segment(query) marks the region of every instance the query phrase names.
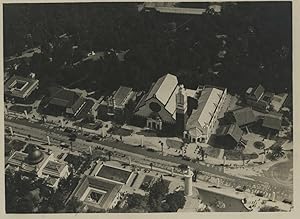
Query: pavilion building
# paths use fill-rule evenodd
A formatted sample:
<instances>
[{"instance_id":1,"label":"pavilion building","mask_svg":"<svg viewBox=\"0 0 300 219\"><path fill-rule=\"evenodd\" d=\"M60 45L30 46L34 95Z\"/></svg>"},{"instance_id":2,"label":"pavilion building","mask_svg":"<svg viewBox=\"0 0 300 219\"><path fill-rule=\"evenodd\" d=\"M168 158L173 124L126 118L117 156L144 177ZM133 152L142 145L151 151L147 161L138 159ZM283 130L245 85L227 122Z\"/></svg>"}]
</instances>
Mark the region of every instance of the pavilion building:
<instances>
[{"instance_id":1,"label":"pavilion building","mask_svg":"<svg viewBox=\"0 0 300 219\"><path fill-rule=\"evenodd\" d=\"M191 89L187 89L182 85L179 84L176 76L171 74L166 74L157 80L151 87L148 93L143 96L137 105L135 112L135 114L138 118L143 120L146 127L155 130L172 130L179 135L192 142L207 142L212 132L214 126L224 102L227 94L227 89L207 86L200 86L195 90Z\"/></svg>"}]
</instances>

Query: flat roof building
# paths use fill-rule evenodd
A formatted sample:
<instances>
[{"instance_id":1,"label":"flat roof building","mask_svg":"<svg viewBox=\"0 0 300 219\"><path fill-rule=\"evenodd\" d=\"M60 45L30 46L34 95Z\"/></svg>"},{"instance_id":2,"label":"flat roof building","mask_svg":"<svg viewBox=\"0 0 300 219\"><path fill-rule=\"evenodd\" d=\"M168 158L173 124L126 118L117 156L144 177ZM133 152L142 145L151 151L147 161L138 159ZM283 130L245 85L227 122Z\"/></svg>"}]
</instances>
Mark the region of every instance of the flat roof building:
<instances>
[{"instance_id":1,"label":"flat roof building","mask_svg":"<svg viewBox=\"0 0 300 219\"><path fill-rule=\"evenodd\" d=\"M8 79L4 86L5 95L9 95L8 96L17 98L24 99L28 98L33 91L37 89L38 89L39 81L39 80L33 78L17 76L18 75L14 75L9 79Z\"/></svg>"},{"instance_id":2,"label":"flat roof building","mask_svg":"<svg viewBox=\"0 0 300 219\"><path fill-rule=\"evenodd\" d=\"M66 178L69 174L68 165L64 162L59 161L54 158L53 153L44 152L36 148L31 148L27 153L25 152L15 151L12 155L7 162L6 169L11 169L15 171L20 171L34 174L40 178L45 178L48 185L53 188L57 188L59 182L61 178Z\"/></svg>"},{"instance_id":3,"label":"flat roof building","mask_svg":"<svg viewBox=\"0 0 300 219\"><path fill-rule=\"evenodd\" d=\"M85 98L80 94L73 91L62 88L56 87L50 87L49 90L49 96L47 102L44 107L44 108L48 113L60 115L64 114L69 115L73 116L71 117L79 118L81 113L84 112L86 113L93 107L94 103L92 100L88 100Z\"/></svg>"},{"instance_id":4,"label":"flat roof building","mask_svg":"<svg viewBox=\"0 0 300 219\"><path fill-rule=\"evenodd\" d=\"M72 193L71 197L76 197L86 205L88 209L93 209L97 210L102 209L107 210L113 208L118 202L121 197L121 194L128 185L132 177L132 171L114 166L109 165L105 164L99 162L94 169L90 175L85 175L81 180L78 185Z\"/></svg>"},{"instance_id":5,"label":"flat roof building","mask_svg":"<svg viewBox=\"0 0 300 219\"><path fill-rule=\"evenodd\" d=\"M239 127L237 124L232 124L228 125L221 126L217 129L216 136L218 141L226 148L233 148L240 142L242 138L243 132Z\"/></svg>"},{"instance_id":6,"label":"flat roof building","mask_svg":"<svg viewBox=\"0 0 300 219\"><path fill-rule=\"evenodd\" d=\"M279 131L281 129L282 117L283 115L280 113L272 112L268 114L264 117L262 126L269 129L276 131Z\"/></svg>"}]
</instances>

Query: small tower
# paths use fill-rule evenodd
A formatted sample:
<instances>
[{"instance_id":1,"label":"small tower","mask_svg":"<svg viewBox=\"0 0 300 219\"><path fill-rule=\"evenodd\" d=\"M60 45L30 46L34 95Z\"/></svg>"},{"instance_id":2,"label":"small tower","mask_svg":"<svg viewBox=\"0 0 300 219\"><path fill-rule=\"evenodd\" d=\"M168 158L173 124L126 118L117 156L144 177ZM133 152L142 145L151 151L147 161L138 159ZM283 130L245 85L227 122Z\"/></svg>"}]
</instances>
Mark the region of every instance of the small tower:
<instances>
[{"instance_id":1,"label":"small tower","mask_svg":"<svg viewBox=\"0 0 300 219\"><path fill-rule=\"evenodd\" d=\"M181 137L184 130L185 130L185 126L187 121L187 114L186 116L187 108L187 97L184 85L179 85L178 92L176 95L176 122L177 132Z\"/></svg>"},{"instance_id":2,"label":"small tower","mask_svg":"<svg viewBox=\"0 0 300 219\"><path fill-rule=\"evenodd\" d=\"M192 196L193 192L192 191L192 181L193 173L188 165L187 170L187 171L185 175L184 174L185 180L185 191L184 191L186 196Z\"/></svg>"}]
</instances>

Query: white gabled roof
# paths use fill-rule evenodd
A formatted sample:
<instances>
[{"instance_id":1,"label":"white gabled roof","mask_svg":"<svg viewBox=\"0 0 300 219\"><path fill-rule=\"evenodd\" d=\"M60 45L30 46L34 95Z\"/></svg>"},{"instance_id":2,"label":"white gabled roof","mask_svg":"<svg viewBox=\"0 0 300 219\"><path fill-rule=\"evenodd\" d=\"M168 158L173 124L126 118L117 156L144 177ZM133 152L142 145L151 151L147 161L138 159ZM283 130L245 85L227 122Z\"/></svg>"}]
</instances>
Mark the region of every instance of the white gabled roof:
<instances>
[{"instance_id":1,"label":"white gabled roof","mask_svg":"<svg viewBox=\"0 0 300 219\"><path fill-rule=\"evenodd\" d=\"M150 99L155 96L163 105L166 105L173 92L176 87L178 83L177 77L174 75L170 74L166 74L166 75L160 78L159 78L150 91L146 99L146 101Z\"/></svg>"},{"instance_id":2,"label":"white gabled roof","mask_svg":"<svg viewBox=\"0 0 300 219\"><path fill-rule=\"evenodd\" d=\"M212 118L216 108L217 108L219 101L222 96L223 91L219 89L215 88L204 88L198 101L198 108L193 110L192 114L191 115L188 120L186 128L188 130L196 127L202 131L203 133L207 131L207 127Z\"/></svg>"},{"instance_id":3,"label":"white gabled roof","mask_svg":"<svg viewBox=\"0 0 300 219\"><path fill-rule=\"evenodd\" d=\"M171 114L174 119L176 119L176 115L175 110L176 112L176 95L178 92L179 87L177 85L174 91L171 95L171 96L168 101L165 107L166 110Z\"/></svg>"}]
</instances>

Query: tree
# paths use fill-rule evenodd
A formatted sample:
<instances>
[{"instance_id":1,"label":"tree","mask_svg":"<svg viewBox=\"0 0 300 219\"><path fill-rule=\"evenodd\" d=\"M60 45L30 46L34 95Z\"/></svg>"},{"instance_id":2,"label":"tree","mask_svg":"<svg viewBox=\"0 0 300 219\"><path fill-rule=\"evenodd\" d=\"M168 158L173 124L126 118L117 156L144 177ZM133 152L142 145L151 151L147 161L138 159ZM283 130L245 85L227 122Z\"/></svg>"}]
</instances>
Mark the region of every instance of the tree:
<instances>
[{"instance_id":1,"label":"tree","mask_svg":"<svg viewBox=\"0 0 300 219\"><path fill-rule=\"evenodd\" d=\"M178 167L182 172L186 170L187 170L188 166L184 164L180 164Z\"/></svg>"},{"instance_id":2,"label":"tree","mask_svg":"<svg viewBox=\"0 0 300 219\"><path fill-rule=\"evenodd\" d=\"M177 212L178 210L179 209L184 207L186 200L185 196L183 191L179 191L167 195L166 198L166 203L168 204L169 208L165 210L169 212Z\"/></svg>"},{"instance_id":3,"label":"tree","mask_svg":"<svg viewBox=\"0 0 300 219\"><path fill-rule=\"evenodd\" d=\"M197 182L197 177L200 172L200 170L196 169L193 171L194 175L193 173L193 178L194 182Z\"/></svg>"},{"instance_id":4,"label":"tree","mask_svg":"<svg viewBox=\"0 0 300 219\"><path fill-rule=\"evenodd\" d=\"M71 199L66 206L65 212L66 211L68 213L79 213L81 210L83 205L81 204L83 203L76 198L75 197L71 198Z\"/></svg>"},{"instance_id":5,"label":"tree","mask_svg":"<svg viewBox=\"0 0 300 219\"><path fill-rule=\"evenodd\" d=\"M127 199L127 203L128 209L145 209L143 210L147 209L147 197L143 196L139 194L134 194L136 193L128 195Z\"/></svg>"},{"instance_id":6,"label":"tree","mask_svg":"<svg viewBox=\"0 0 300 219\"><path fill-rule=\"evenodd\" d=\"M260 208L259 211L260 212L277 212L281 210L276 206L264 206Z\"/></svg>"},{"instance_id":7,"label":"tree","mask_svg":"<svg viewBox=\"0 0 300 219\"><path fill-rule=\"evenodd\" d=\"M108 156L108 160L111 161L111 158L113 154L114 153L110 151L109 150L107 154Z\"/></svg>"},{"instance_id":8,"label":"tree","mask_svg":"<svg viewBox=\"0 0 300 219\"><path fill-rule=\"evenodd\" d=\"M284 156L285 153L284 152L282 146L278 145L276 145L276 146L272 148L272 156L274 159L278 159Z\"/></svg>"},{"instance_id":9,"label":"tree","mask_svg":"<svg viewBox=\"0 0 300 219\"><path fill-rule=\"evenodd\" d=\"M205 158L205 153L204 149L201 149L201 156L203 162Z\"/></svg>"},{"instance_id":10,"label":"tree","mask_svg":"<svg viewBox=\"0 0 300 219\"><path fill-rule=\"evenodd\" d=\"M148 204L151 212L161 212L163 211L162 204L163 200L165 199L166 195L168 192L169 191L167 183L161 178L160 178L151 186L149 194Z\"/></svg>"},{"instance_id":11,"label":"tree","mask_svg":"<svg viewBox=\"0 0 300 219\"><path fill-rule=\"evenodd\" d=\"M131 123L131 122L133 115L135 107L135 102L131 99L129 99L129 100L125 106L124 113L125 122L127 123Z\"/></svg>"}]
</instances>

